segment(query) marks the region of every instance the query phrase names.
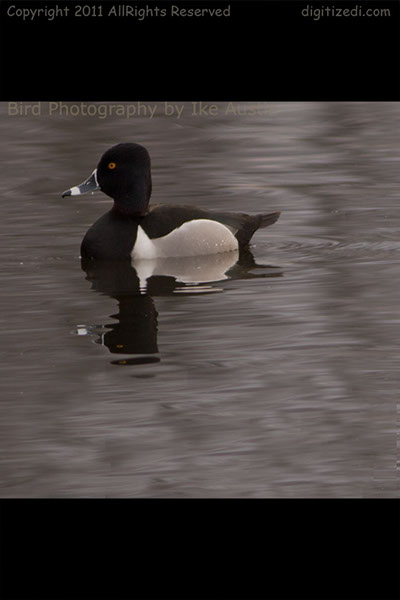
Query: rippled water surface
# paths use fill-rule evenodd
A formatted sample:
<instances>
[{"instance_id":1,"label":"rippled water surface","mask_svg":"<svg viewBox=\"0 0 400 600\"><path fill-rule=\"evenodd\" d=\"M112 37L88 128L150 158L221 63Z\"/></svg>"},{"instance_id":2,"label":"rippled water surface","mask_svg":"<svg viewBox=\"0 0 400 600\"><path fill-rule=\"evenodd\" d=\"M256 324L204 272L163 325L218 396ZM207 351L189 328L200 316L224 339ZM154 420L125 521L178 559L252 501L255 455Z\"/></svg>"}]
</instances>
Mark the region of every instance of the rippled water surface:
<instances>
[{"instance_id":1,"label":"rippled water surface","mask_svg":"<svg viewBox=\"0 0 400 600\"><path fill-rule=\"evenodd\" d=\"M222 103L217 117L193 117L188 104L180 120L165 116L99 119L92 117L8 117L6 104L1 105L1 310L2 316L0 496L49 497L398 497L396 469L397 406L399 395L400 215L399 211L400 105L374 103L268 104L264 115L225 115ZM110 206L110 198L100 194L61 199L62 191L83 181L92 171L104 149L123 140L145 144L153 160L153 202L196 204L202 208L256 213L282 210L278 223L255 234L250 254L238 265L234 261L173 265L139 273L129 265L80 265L79 246L86 229Z\"/></svg>"}]
</instances>

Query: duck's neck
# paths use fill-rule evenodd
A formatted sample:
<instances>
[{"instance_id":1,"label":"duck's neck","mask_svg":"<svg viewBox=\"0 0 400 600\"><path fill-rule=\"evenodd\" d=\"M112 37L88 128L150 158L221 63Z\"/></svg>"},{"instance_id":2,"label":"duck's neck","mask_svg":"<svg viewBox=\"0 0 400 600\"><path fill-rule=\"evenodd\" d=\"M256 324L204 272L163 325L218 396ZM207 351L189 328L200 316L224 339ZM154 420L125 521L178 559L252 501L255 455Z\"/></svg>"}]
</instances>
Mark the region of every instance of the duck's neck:
<instances>
[{"instance_id":1,"label":"duck's neck","mask_svg":"<svg viewBox=\"0 0 400 600\"><path fill-rule=\"evenodd\" d=\"M113 211L125 216L142 217L148 213L148 209L151 192L151 180L150 185L146 182L138 182L130 189L128 194L114 198Z\"/></svg>"},{"instance_id":2,"label":"duck's neck","mask_svg":"<svg viewBox=\"0 0 400 600\"><path fill-rule=\"evenodd\" d=\"M134 217L141 217L145 216L148 212L148 204L140 208L137 203L127 202L123 202L120 200L114 200L114 204L111 211L120 215Z\"/></svg>"}]
</instances>

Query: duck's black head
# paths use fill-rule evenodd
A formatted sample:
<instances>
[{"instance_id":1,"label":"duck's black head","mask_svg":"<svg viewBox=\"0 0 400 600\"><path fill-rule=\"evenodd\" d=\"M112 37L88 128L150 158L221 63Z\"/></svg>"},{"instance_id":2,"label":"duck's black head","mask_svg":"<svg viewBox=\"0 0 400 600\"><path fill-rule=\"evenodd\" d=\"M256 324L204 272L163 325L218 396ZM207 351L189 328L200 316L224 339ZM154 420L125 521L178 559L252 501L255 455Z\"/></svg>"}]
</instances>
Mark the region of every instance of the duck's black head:
<instances>
[{"instance_id":1,"label":"duck's black head","mask_svg":"<svg viewBox=\"0 0 400 600\"><path fill-rule=\"evenodd\" d=\"M64 192L62 196L81 194L98 189L114 199L114 210L120 213L135 216L144 216L147 212L152 189L150 156L145 148L139 144L129 143L122 143L108 149L101 158L96 169L85 182Z\"/></svg>"},{"instance_id":2,"label":"duck's black head","mask_svg":"<svg viewBox=\"0 0 400 600\"><path fill-rule=\"evenodd\" d=\"M97 167L97 179L100 189L115 201L115 209L132 214L144 215L147 211L151 193L151 170L150 157L146 149L142 145L131 143L123 143L112 147L104 153Z\"/></svg>"}]
</instances>

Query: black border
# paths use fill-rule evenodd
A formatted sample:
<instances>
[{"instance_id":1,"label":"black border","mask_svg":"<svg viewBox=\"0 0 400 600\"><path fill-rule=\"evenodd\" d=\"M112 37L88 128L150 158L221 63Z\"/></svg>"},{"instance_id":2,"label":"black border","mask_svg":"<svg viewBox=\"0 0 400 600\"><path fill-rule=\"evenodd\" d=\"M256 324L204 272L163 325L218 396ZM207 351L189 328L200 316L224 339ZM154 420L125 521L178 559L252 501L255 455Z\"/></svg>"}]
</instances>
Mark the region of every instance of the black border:
<instances>
[{"instance_id":1,"label":"black border","mask_svg":"<svg viewBox=\"0 0 400 600\"><path fill-rule=\"evenodd\" d=\"M154 599L198 600L202 598L225 600L295 599L322 600L396 600L399 596L399 528L399 500L294 500L184 500L4 500L0 501L1 519L1 596L4 600L125 599Z\"/></svg>"},{"instance_id":2,"label":"black border","mask_svg":"<svg viewBox=\"0 0 400 600\"><path fill-rule=\"evenodd\" d=\"M150 500L0 500L1 576L1 597L6 600L83 598L88 599L157 598L308 599L393 600L399 597L399 500ZM70 100L92 101L171 100L250 101L400 100L399 2L358 0L357 4L391 8L392 16L389 20L340 19L308 20L299 15L303 5L318 3L286 0L247 1L230 0L236 14L229 22L160 23L104 22L25 23L5 21L4 12L12 2L0 1L0 101ZM354 7L354 2L325 0L324 6ZM216 6L217 2L183 0L182 5ZM51 3L26 1L32 7ZM60 0L56 4L72 6L73 2ZM140 6L146 3L118 2Z\"/></svg>"},{"instance_id":3,"label":"black border","mask_svg":"<svg viewBox=\"0 0 400 600\"><path fill-rule=\"evenodd\" d=\"M176 3L182 7L210 8L231 6L231 16L227 18L154 18L141 21L135 18L73 18L73 6L83 3L75 0L57 0L57 6L70 9L69 16L49 21L43 18L30 21L6 17L9 7L16 4L14 0L1 0L0 5L0 101L56 100L71 101L192 100L217 101L396 100L400 99L399 2L390 0L306 0L197 0L132 2L107 0L84 0L85 5L109 7L114 5L164 8ZM307 17L307 6L315 10L321 6L328 10L351 10L358 5L364 13L367 9L391 10L390 17ZM50 4L44 0L19 0L17 7L42 8Z\"/></svg>"}]
</instances>

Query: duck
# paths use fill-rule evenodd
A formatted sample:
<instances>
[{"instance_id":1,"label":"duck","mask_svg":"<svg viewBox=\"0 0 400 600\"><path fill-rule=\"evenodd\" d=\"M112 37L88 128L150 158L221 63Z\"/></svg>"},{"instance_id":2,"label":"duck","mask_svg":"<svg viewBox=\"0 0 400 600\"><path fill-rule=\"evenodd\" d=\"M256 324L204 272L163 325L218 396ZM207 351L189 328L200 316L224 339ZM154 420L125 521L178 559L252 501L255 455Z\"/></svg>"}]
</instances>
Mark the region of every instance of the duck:
<instances>
[{"instance_id":1,"label":"duck","mask_svg":"<svg viewBox=\"0 0 400 600\"><path fill-rule=\"evenodd\" d=\"M91 175L82 183L63 192L62 197L75 196L100 190L114 200L112 208L97 220L89 229L82 240L80 252L83 259L109 260L128 259L135 261L150 259L202 256L227 252L239 253L248 247L253 234L260 228L264 228L276 222L280 215L280 211L254 215L206 210L195 206L160 204L149 206L152 188L150 155L145 147L136 143L119 143L106 150Z\"/></svg>"}]
</instances>

